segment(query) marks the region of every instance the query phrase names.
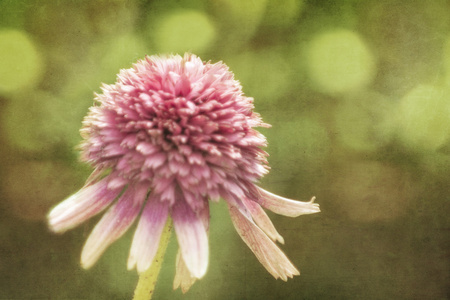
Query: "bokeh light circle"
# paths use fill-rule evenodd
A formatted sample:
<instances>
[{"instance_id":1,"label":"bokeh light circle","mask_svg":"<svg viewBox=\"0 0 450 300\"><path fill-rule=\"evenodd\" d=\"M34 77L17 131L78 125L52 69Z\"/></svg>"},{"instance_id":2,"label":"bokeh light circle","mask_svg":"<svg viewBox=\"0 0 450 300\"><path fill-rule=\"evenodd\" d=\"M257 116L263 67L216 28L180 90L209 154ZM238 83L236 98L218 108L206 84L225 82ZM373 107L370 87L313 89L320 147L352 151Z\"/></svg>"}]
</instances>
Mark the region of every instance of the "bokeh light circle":
<instances>
[{"instance_id":1,"label":"bokeh light circle","mask_svg":"<svg viewBox=\"0 0 450 300\"><path fill-rule=\"evenodd\" d=\"M194 10L180 10L162 17L159 22L154 28L154 40L159 51L163 53L181 53L186 52L201 53L207 49L215 38L216 30L214 24L206 14L202 12Z\"/></svg>"},{"instance_id":2,"label":"bokeh light circle","mask_svg":"<svg viewBox=\"0 0 450 300\"><path fill-rule=\"evenodd\" d=\"M34 42L25 32L11 29L4 30L0 30L0 93L7 92L13 92L23 88L31 86L37 83L42 72L43 63L42 58Z\"/></svg>"},{"instance_id":3,"label":"bokeh light circle","mask_svg":"<svg viewBox=\"0 0 450 300\"><path fill-rule=\"evenodd\" d=\"M361 37L357 33L347 30L333 30L315 36L308 46L306 53L306 65L309 76L315 88L320 91L329 94L343 93L363 88L369 84L373 78L375 73L375 61L373 56L369 49Z\"/></svg>"},{"instance_id":4,"label":"bokeh light circle","mask_svg":"<svg viewBox=\"0 0 450 300\"><path fill-rule=\"evenodd\" d=\"M450 101L448 89L444 89L436 86L428 85L419 85L404 96L398 104L397 113L398 131L398 135L401 141L411 148L418 151L436 150L448 140L450 133Z\"/></svg>"}]
</instances>

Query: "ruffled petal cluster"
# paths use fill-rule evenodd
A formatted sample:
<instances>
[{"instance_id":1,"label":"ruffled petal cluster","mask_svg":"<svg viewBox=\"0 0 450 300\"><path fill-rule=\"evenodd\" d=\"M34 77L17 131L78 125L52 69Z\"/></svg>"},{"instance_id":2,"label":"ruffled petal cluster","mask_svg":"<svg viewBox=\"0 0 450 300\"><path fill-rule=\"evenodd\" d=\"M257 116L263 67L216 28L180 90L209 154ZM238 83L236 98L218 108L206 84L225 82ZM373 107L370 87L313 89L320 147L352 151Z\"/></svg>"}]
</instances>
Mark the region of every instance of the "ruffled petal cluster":
<instances>
[{"instance_id":1,"label":"ruffled petal cluster","mask_svg":"<svg viewBox=\"0 0 450 300\"><path fill-rule=\"evenodd\" d=\"M253 110L253 99L244 95L240 84L224 63L205 63L192 54L159 57L152 56L138 62L131 69L121 70L114 85L103 85L101 94L96 95L96 104L90 110L83 123L81 134L84 140L80 146L82 160L92 165L95 170L82 189L55 207L48 215L49 227L56 232L63 232L76 226L102 211L107 210L88 238L81 255L81 265L87 269L94 264L109 245L122 236L138 218L138 222L128 260L128 268L142 272L149 268L156 253L163 228L168 218L172 218L179 246L174 287L181 287L184 292L198 279L205 275L208 265L209 249L208 245L209 207L208 200L217 201L221 198L227 202L233 223L237 231L262 264L274 277L284 279L300 274L274 242L285 242L262 208L290 217L319 212L318 204L286 199L272 194L256 186L255 182L268 172L267 153L261 149L266 146L266 138L253 128L260 126L268 127Z\"/></svg>"}]
</instances>

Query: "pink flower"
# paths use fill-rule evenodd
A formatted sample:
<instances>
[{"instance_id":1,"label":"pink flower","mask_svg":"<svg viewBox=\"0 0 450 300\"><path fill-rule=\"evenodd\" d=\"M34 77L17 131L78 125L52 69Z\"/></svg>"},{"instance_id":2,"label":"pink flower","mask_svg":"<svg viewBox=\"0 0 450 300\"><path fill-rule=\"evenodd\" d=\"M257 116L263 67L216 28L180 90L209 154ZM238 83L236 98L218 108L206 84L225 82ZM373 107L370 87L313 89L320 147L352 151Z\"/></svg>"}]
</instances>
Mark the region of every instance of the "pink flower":
<instances>
[{"instance_id":1,"label":"pink flower","mask_svg":"<svg viewBox=\"0 0 450 300\"><path fill-rule=\"evenodd\" d=\"M95 170L82 189L55 207L48 215L49 226L53 232L63 232L76 226L104 210L108 209L88 238L81 255L81 263L84 268L91 267L111 243L123 235L135 220L139 218L128 260L128 269L136 267L139 273L149 268L157 250L162 231L169 214L172 218L180 249L174 287L181 286L185 292L195 280L204 277L208 264L209 200L217 201L221 198L227 202L232 221L237 231L262 264L274 277L286 280L299 272L274 242L284 242L262 207L290 217L319 212L318 204L311 202L300 202L279 197L256 186L255 182L268 172L267 154L260 148L266 146L266 138L253 128L259 126L268 127L253 110L253 99L243 95L240 84L223 63L203 63L196 55L187 54L163 57L152 56L138 62L131 69L121 70L115 85L102 85L103 93L95 96L98 104L92 107L84 121L82 130L81 159L93 166Z\"/></svg>"}]
</instances>

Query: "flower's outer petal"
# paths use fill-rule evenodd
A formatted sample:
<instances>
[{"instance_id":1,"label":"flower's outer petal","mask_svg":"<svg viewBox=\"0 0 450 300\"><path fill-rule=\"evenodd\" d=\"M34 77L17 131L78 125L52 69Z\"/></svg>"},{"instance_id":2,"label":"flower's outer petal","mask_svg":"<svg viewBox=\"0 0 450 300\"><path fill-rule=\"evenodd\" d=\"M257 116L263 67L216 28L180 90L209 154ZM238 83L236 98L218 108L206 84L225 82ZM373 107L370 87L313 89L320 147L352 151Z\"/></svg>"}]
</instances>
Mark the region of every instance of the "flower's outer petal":
<instances>
[{"instance_id":1,"label":"flower's outer petal","mask_svg":"<svg viewBox=\"0 0 450 300\"><path fill-rule=\"evenodd\" d=\"M291 217L296 217L300 215L306 214L310 214L320 212L319 204L314 203L315 197L311 198L310 202L305 202L293 200L281 197L277 195L271 193L259 187L258 188L259 194L259 198L254 200L258 203L265 208L270 210L275 213L286 216Z\"/></svg>"},{"instance_id":2,"label":"flower's outer petal","mask_svg":"<svg viewBox=\"0 0 450 300\"><path fill-rule=\"evenodd\" d=\"M198 215L201 220L202 221L208 235L209 232L209 230L210 216L209 203L206 198L205 200L204 198L204 204L198 213Z\"/></svg>"},{"instance_id":3,"label":"flower's outer petal","mask_svg":"<svg viewBox=\"0 0 450 300\"><path fill-rule=\"evenodd\" d=\"M192 276L183 260L180 249L177 254L176 265L176 272L173 284L173 288L174 290L180 287L183 293L186 293L195 282L196 278Z\"/></svg>"},{"instance_id":4,"label":"flower's outer petal","mask_svg":"<svg viewBox=\"0 0 450 300\"><path fill-rule=\"evenodd\" d=\"M278 241L282 244L284 244L284 240L282 236L278 233L276 229L268 216L258 203L244 197L243 199L244 204L250 212L252 217L255 222L268 236L270 238L274 241Z\"/></svg>"},{"instance_id":5,"label":"flower's outer petal","mask_svg":"<svg viewBox=\"0 0 450 300\"><path fill-rule=\"evenodd\" d=\"M286 256L275 244L254 222L243 215L236 207L229 205L229 209L232 221L237 231L243 240L253 252L262 265L266 268L269 273L277 279L280 278L286 282L288 277L292 278L295 275L299 275L299 272Z\"/></svg>"},{"instance_id":6,"label":"flower's outer petal","mask_svg":"<svg viewBox=\"0 0 450 300\"><path fill-rule=\"evenodd\" d=\"M146 271L150 266L158 249L161 236L161 234L167 221L168 211L168 201L161 201L151 193L143 211L133 239L127 266L129 270L134 268L136 266L139 273Z\"/></svg>"},{"instance_id":7,"label":"flower's outer petal","mask_svg":"<svg viewBox=\"0 0 450 300\"><path fill-rule=\"evenodd\" d=\"M173 285L174 290L180 287L183 293L186 293L195 282L196 278L192 276L183 260L181 253L181 250L179 250L177 255L176 266L176 272ZM200 217L204 225L208 234L209 228L209 223L210 217L209 210L209 206L207 201L205 201L205 204L202 209L199 213L199 217Z\"/></svg>"},{"instance_id":8,"label":"flower's outer petal","mask_svg":"<svg viewBox=\"0 0 450 300\"><path fill-rule=\"evenodd\" d=\"M193 277L200 279L205 275L207 269L209 257L208 236L201 216L198 216L183 199L178 199L172 208L172 215L176 234L180 249L181 249L182 257L189 271Z\"/></svg>"},{"instance_id":9,"label":"flower's outer petal","mask_svg":"<svg viewBox=\"0 0 450 300\"><path fill-rule=\"evenodd\" d=\"M119 199L105 214L95 227L85 243L81 256L81 266L86 269L91 267L98 259L107 248L111 244L123 235L137 217L145 199L145 188L133 186L129 186L127 189Z\"/></svg>"},{"instance_id":10,"label":"flower's outer petal","mask_svg":"<svg viewBox=\"0 0 450 300\"><path fill-rule=\"evenodd\" d=\"M112 190L107 188L108 182L106 178L98 182L84 187L51 210L47 217L50 229L55 232L61 233L69 229L73 228L99 213L102 211L117 197L121 190Z\"/></svg>"},{"instance_id":11,"label":"flower's outer petal","mask_svg":"<svg viewBox=\"0 0 450 300\"><path fill-rule=\"evenodd\" d=\"M85 183L85 187L97 182L105 175L105 168L101 166L100 166L96 168L95 168L88 178Z\"/></svg>"}]
</instances>

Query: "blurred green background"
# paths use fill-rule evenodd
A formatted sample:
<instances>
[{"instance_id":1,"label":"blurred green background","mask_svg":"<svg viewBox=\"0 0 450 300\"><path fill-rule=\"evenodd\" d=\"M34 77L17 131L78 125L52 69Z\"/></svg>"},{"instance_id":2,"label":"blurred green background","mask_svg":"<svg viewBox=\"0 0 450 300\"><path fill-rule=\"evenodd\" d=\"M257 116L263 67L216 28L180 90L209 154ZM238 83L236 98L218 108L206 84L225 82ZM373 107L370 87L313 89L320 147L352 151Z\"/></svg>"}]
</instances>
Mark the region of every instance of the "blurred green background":
<instances>
[{"instance_id":1,"label":"blurred green background","mask_svg":"<svg viewBox=\"0 0 450 300\"><path fill-rule=\"evenodd\" d=\"M194 52L205 60L225 61L242 83L246 94L255 98L256 109L273 128L260 130L268 137L271 171L260 184L275 193L304 201L315 195L323 213L293 219L269 214L287 243L282 248L303 274L285 283L270 276L235 232L223 203L212 205L210 266L207 275L184 296L171 288L175 269L176 239L171 241L154 299L450 299L449 181L450 173L450 1L400 1L396 0L334 1L263 0L82 1L2 0L0 6L0 299L130 299L137 281L136 271L126 271L126 262L133 230L112 246L94 267L88 271L80 269L79 258L84 241L98 218L62 235L50 234L44 222L49 208L79 189L90 172L88 167L79 163L75 147L81 139L78 133L83 118L102 82L113 83L120 68L126 68L147 54Z\"/></svg>"}]
</instances>

